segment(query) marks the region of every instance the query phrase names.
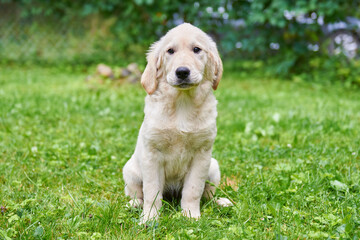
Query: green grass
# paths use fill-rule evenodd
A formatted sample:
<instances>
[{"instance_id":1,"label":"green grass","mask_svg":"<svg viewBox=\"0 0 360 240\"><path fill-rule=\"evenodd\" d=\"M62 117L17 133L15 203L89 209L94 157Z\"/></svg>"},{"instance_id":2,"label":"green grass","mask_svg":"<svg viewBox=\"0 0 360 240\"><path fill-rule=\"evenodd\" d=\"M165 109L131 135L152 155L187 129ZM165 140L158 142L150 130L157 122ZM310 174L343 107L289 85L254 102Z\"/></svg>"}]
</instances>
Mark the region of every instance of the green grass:
<instances>
[{"instance_id":1,"label":"green grass","mask_svg":"<svg viewBox=\"0 0 360 240\"><path fill-rule=\"evenodd\" d=\"M223 178L221 188L217 195L230 197L238 204L231 208L221 208L212 202L202 202L202 217L197 222L181 216L179 204L175 203L165 203L158 223L146 227L138 225L140 210L127 209L121 170L133 152L142 118L145 92L140 86L124 85L118 88L103 86L93 89L84 82L86 72L52 68L2 66L0 72L0 202L2 209L0 216L0 239L151 239L327 239L357 239L360 234L360 176L359 172L360 120L359 90L345 90L342 86L315 85L308 83L283 81L276 79L260 79L227 72L216 93L218 101L218 134L212 154L219 160Z\"/></svg>"}]
</instances>

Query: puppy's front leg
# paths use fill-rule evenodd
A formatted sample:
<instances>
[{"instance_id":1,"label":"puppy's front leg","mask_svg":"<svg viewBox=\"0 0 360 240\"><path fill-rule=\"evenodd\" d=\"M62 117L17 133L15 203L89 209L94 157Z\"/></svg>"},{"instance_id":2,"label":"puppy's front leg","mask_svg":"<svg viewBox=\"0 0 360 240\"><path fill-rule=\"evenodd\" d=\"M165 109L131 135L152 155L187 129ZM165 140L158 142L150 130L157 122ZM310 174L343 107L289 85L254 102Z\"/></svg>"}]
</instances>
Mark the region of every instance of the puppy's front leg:
<instances>
[{"instance_id":1,"label":"puppy's front leg","mask_svg":"<svg viewBox=\"0 0 360 240\"><path fill-rule=\"evenodd\" d=\"M210 165L211 157L211 151L202 152L204 151L199 151L194 157L190 168L185 178L182 194L181 205L183 213L186 216L194 218L200 218L200 200L202 196L205 186L205 182L207 178Z\"/></svg>"},{"instance_id":2,"label":"puppy's front leg","mask_svg":"<svg viewBox=\"0 0 360 240\"><path fill-rule=\"evenodd\" d=\"M143 189L144 199L143 212L142 216L141 223L144 223L149 220L156 220L159 214L158 211L160 210L162 203L164 182L165 181L164 168L160 162L160 158L155 154L150 154L144 159L146 159L143 163L142 169L143 175Z\"/></svg>"}]
</instances>

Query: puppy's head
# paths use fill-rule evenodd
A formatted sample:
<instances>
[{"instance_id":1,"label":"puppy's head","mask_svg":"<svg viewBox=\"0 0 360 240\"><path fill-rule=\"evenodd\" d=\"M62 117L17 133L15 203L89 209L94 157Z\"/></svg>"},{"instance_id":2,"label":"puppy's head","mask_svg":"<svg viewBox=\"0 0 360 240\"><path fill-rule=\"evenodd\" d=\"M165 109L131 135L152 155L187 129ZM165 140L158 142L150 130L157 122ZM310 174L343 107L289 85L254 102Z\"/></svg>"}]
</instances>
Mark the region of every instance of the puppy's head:
<instances>
[{"instance_id":1,"label":"puppy's head","mask_svg":"<svg viewBox=\"0 0 360 240\"><path fill-rule=\"evenodd\" d=\"M157 42L152 45L148 54L147 59L148 63L142 76L141 82L148 94L154 93L157 88L159 79L165 79L166 83L175 88L182 90L187 90L195 87L206 81L210 81L215 91L222 76L223 69L221 60L214 42L210 37L198 28L186 23L184 23L172 29L163 37Z\"/></svg>"}]
</instances>

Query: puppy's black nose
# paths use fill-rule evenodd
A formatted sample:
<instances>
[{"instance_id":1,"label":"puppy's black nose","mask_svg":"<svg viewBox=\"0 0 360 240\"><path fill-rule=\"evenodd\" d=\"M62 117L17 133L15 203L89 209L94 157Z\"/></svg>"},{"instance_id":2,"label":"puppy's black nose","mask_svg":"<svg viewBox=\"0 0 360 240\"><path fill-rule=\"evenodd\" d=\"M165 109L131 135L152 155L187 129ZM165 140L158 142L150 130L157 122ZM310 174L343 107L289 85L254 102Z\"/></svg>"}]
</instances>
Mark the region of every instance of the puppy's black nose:
<instances>
[{"instance_id":1,"label":"puppy's black nose","mask_svg":"<svg viewBox=\"0 0 360 240\"><path fill-rule=\"evenodd\" d=\"M189 69L186 67L179 67L178 69L177 67L175 74L176 72L176 75L178 78L183 80L187 78L190 74L190 69Z\"/></svg>"}]
</instances>

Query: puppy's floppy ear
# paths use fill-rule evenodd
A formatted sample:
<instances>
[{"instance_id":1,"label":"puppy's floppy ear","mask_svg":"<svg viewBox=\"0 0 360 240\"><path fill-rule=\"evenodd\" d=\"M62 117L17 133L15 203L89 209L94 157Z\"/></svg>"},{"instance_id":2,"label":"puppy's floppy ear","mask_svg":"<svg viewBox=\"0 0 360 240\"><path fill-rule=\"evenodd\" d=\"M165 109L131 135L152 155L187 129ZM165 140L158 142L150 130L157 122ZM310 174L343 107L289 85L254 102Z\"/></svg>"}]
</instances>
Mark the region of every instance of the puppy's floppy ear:
<instances>
[{"instance_id":1,"label":"puppy's floppy ear","mask_svg":"<svg viewBox=\"0 0 360 240\"><path fill-rule=\"evenodd\" d=\"M158 84L158 79L160 76L160 69L162 60L160 54L159 45L159 41L157 42L156 42L151 46L149 51L147 55L147 64L145 69L141 77L141 83L144 88L149 95L153 94L157 88Z\"/></svg>"},{"instance_id":2,"label":"puppy's floppy ear","mask_svg":"<svg viewBox=\"0 0 360 240\"><path fill-rule=\"evenodd\" d=\"M223 66L222 61L219 54L215 44L216 43L212 42L211 47L209 53L210 62L211 66L211 70L213 79L212 78L213 82L212 88L215 90L216 90L220 81L222 77L223 71Z\"/></svg>"}]
</instances>

